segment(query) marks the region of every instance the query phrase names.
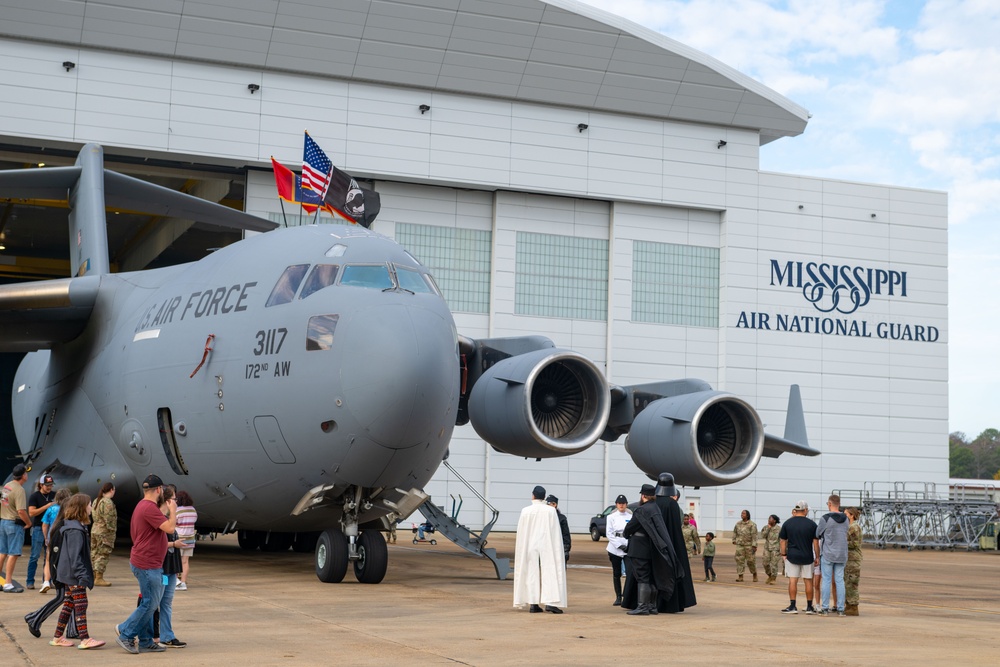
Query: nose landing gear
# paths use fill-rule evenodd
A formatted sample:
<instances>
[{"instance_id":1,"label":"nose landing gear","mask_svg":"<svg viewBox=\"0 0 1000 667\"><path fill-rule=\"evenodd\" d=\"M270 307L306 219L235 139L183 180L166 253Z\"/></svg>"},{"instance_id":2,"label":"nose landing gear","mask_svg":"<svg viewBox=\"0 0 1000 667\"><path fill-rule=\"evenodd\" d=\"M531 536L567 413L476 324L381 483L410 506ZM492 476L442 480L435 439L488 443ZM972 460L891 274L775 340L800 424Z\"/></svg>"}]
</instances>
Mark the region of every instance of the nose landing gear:
<instances>
[{"instance_id":1,"label":"nose landing gear","mask_svg":"<svg viewBox=\"0 0 1000 667\"><path fill-rule=\"evenodd\" d=\"M340 583L346 575L348 561L353 561L355 576L360 583L377 584L383 580L387 571L388 557L387 545L380 531L376 530L364 530L359 532L358 523L361 489L355 488L355 494L345 494L346 499L341 524L342 528L333 528L323 531L317 542L315 555L316 576L325 583Z\"/></svg>"}]
</instances>

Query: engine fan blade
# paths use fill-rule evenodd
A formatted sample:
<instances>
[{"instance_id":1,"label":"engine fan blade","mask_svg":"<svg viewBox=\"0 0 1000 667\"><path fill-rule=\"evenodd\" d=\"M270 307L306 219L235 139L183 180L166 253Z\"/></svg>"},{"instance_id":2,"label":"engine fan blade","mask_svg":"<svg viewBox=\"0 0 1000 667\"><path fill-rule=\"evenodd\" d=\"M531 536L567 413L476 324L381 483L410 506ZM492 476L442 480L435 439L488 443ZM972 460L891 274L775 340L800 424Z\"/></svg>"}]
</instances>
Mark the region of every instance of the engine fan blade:
<instances>
[{"instance_id":1,"label":"engine fan blade","mask_svg":"<svg viewBox=\"0 0 1000 667\"><path fill-rule=\"evenodd\" d=\"M721 469L730 459L736 451L737 443L737 429L732 417L722 406L716 404L709 407L702 416L698 423L697 432L698 451L705 464L715 469Z\"/></svg>"}]
</instances>

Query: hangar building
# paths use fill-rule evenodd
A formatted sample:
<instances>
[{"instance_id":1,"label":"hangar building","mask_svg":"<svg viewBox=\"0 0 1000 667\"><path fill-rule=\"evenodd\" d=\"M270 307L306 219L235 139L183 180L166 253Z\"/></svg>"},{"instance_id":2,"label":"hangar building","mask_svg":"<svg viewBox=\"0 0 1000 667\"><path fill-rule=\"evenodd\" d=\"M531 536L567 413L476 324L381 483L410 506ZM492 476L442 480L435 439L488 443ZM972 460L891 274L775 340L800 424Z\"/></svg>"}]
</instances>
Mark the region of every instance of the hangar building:
<instances>
[{"instance_id":1,"label":"hangar building","mask_svg":"<svg viewBox=\"0 0 1000 667\"><path fill-rule=\"evenodd\" d=\"M947 198L939 192L760 171L759 156L771 141L792 141L807 129L808 111L719 61L641 26L571 0L0 0L0 168L70 163L82 143L104 144L108 167L295 225L312 220L278 204L269 157L300 165L304 128L338 165L381 193L382 211L373 229L397 240L434 271L462 333L471 337L540 334L594 358L614 384L693 377L740 396L758 409L769 432L782 434L790 384L800 384L810 442L822 456L764 459L754 475L730 487L682 490L703 531L730 529L744 507L760 522L773 511L784 518L799 497L819 506L831 490L859 490L866 481L922 480L947 485ZM619 442L597 444L577 456L536 462L494 452L467 426L457 430L448 461L502 512L496 528L511 529L536 482L558 496L575 532L621 492L633 499L644 480ZM8 280L67 275L65 211L39 201L0 202L0 274ZM231 232L120 211L108 225L115 269L132 270L196 259L209 249L235 240ZM484 506L443 466L427 489L441 505L463 495L462 522L477 527Z\"/></svg>"}]
</instances>

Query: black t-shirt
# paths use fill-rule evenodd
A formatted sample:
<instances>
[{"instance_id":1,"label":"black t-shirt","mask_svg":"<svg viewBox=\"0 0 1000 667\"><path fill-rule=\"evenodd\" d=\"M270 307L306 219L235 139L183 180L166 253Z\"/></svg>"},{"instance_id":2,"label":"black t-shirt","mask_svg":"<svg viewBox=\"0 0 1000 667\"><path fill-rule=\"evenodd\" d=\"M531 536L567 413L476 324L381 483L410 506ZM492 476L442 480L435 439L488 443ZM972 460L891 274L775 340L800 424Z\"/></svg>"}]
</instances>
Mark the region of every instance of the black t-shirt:
<instances>
[{"instance_id":1,"label":"black t-shirt","mask_svg":"<svg viewBox=\"0 0 1000 667\"><path fill-rule=\"evenodd\" d=\"M35 507L36 509L44 506L54 499L55 493L51 492L47 494L43 494L41 491L37 490L30 494L27 503L28 507ZM41 515L32 518L33 525L41 527Z\"/></svg>"},{"instance_id":2,"label":"black t-shirt","mask_svg":"<svg viewBox=\"0 0 1000 667\"><path fill-rule=\"evenodd\" d=\"M799 565L806 565L814 562L814 557L812 544L816 536L817 524L813 521L803 516L793 516L782 525L779 534L779 539L787 541L786 555L789 562Z\"/></svg>"}]
</instances>

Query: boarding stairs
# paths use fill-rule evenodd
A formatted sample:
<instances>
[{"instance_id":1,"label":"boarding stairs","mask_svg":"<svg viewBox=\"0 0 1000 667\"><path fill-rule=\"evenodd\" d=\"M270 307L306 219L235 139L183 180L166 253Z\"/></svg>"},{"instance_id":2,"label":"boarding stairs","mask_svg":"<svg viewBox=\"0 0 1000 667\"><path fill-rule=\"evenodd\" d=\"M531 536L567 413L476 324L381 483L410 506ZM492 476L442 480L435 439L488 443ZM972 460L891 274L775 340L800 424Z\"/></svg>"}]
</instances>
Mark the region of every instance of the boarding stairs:
<instances>
[{"instance_id":1,"label":"boarding stairs","mask_svg":"<svg viewBox=\"0 0 1000 667\"><path fill-rule=\"evenodd\" d=\"M452 509L450 514L429 499L417 508L436 531L460 547L473 554L490 560L494 566L498 579L505 580L510 572L510 559L498 557L495 548L487 548L487 536L497 520L499 513L474 486L466 480L445 460L444 465L467 487L475 494L492 513L492 519L477 533L458 522L458 515L461 508L461 495L457 501L452 495Z\"/></svg>"}]
</instances>

